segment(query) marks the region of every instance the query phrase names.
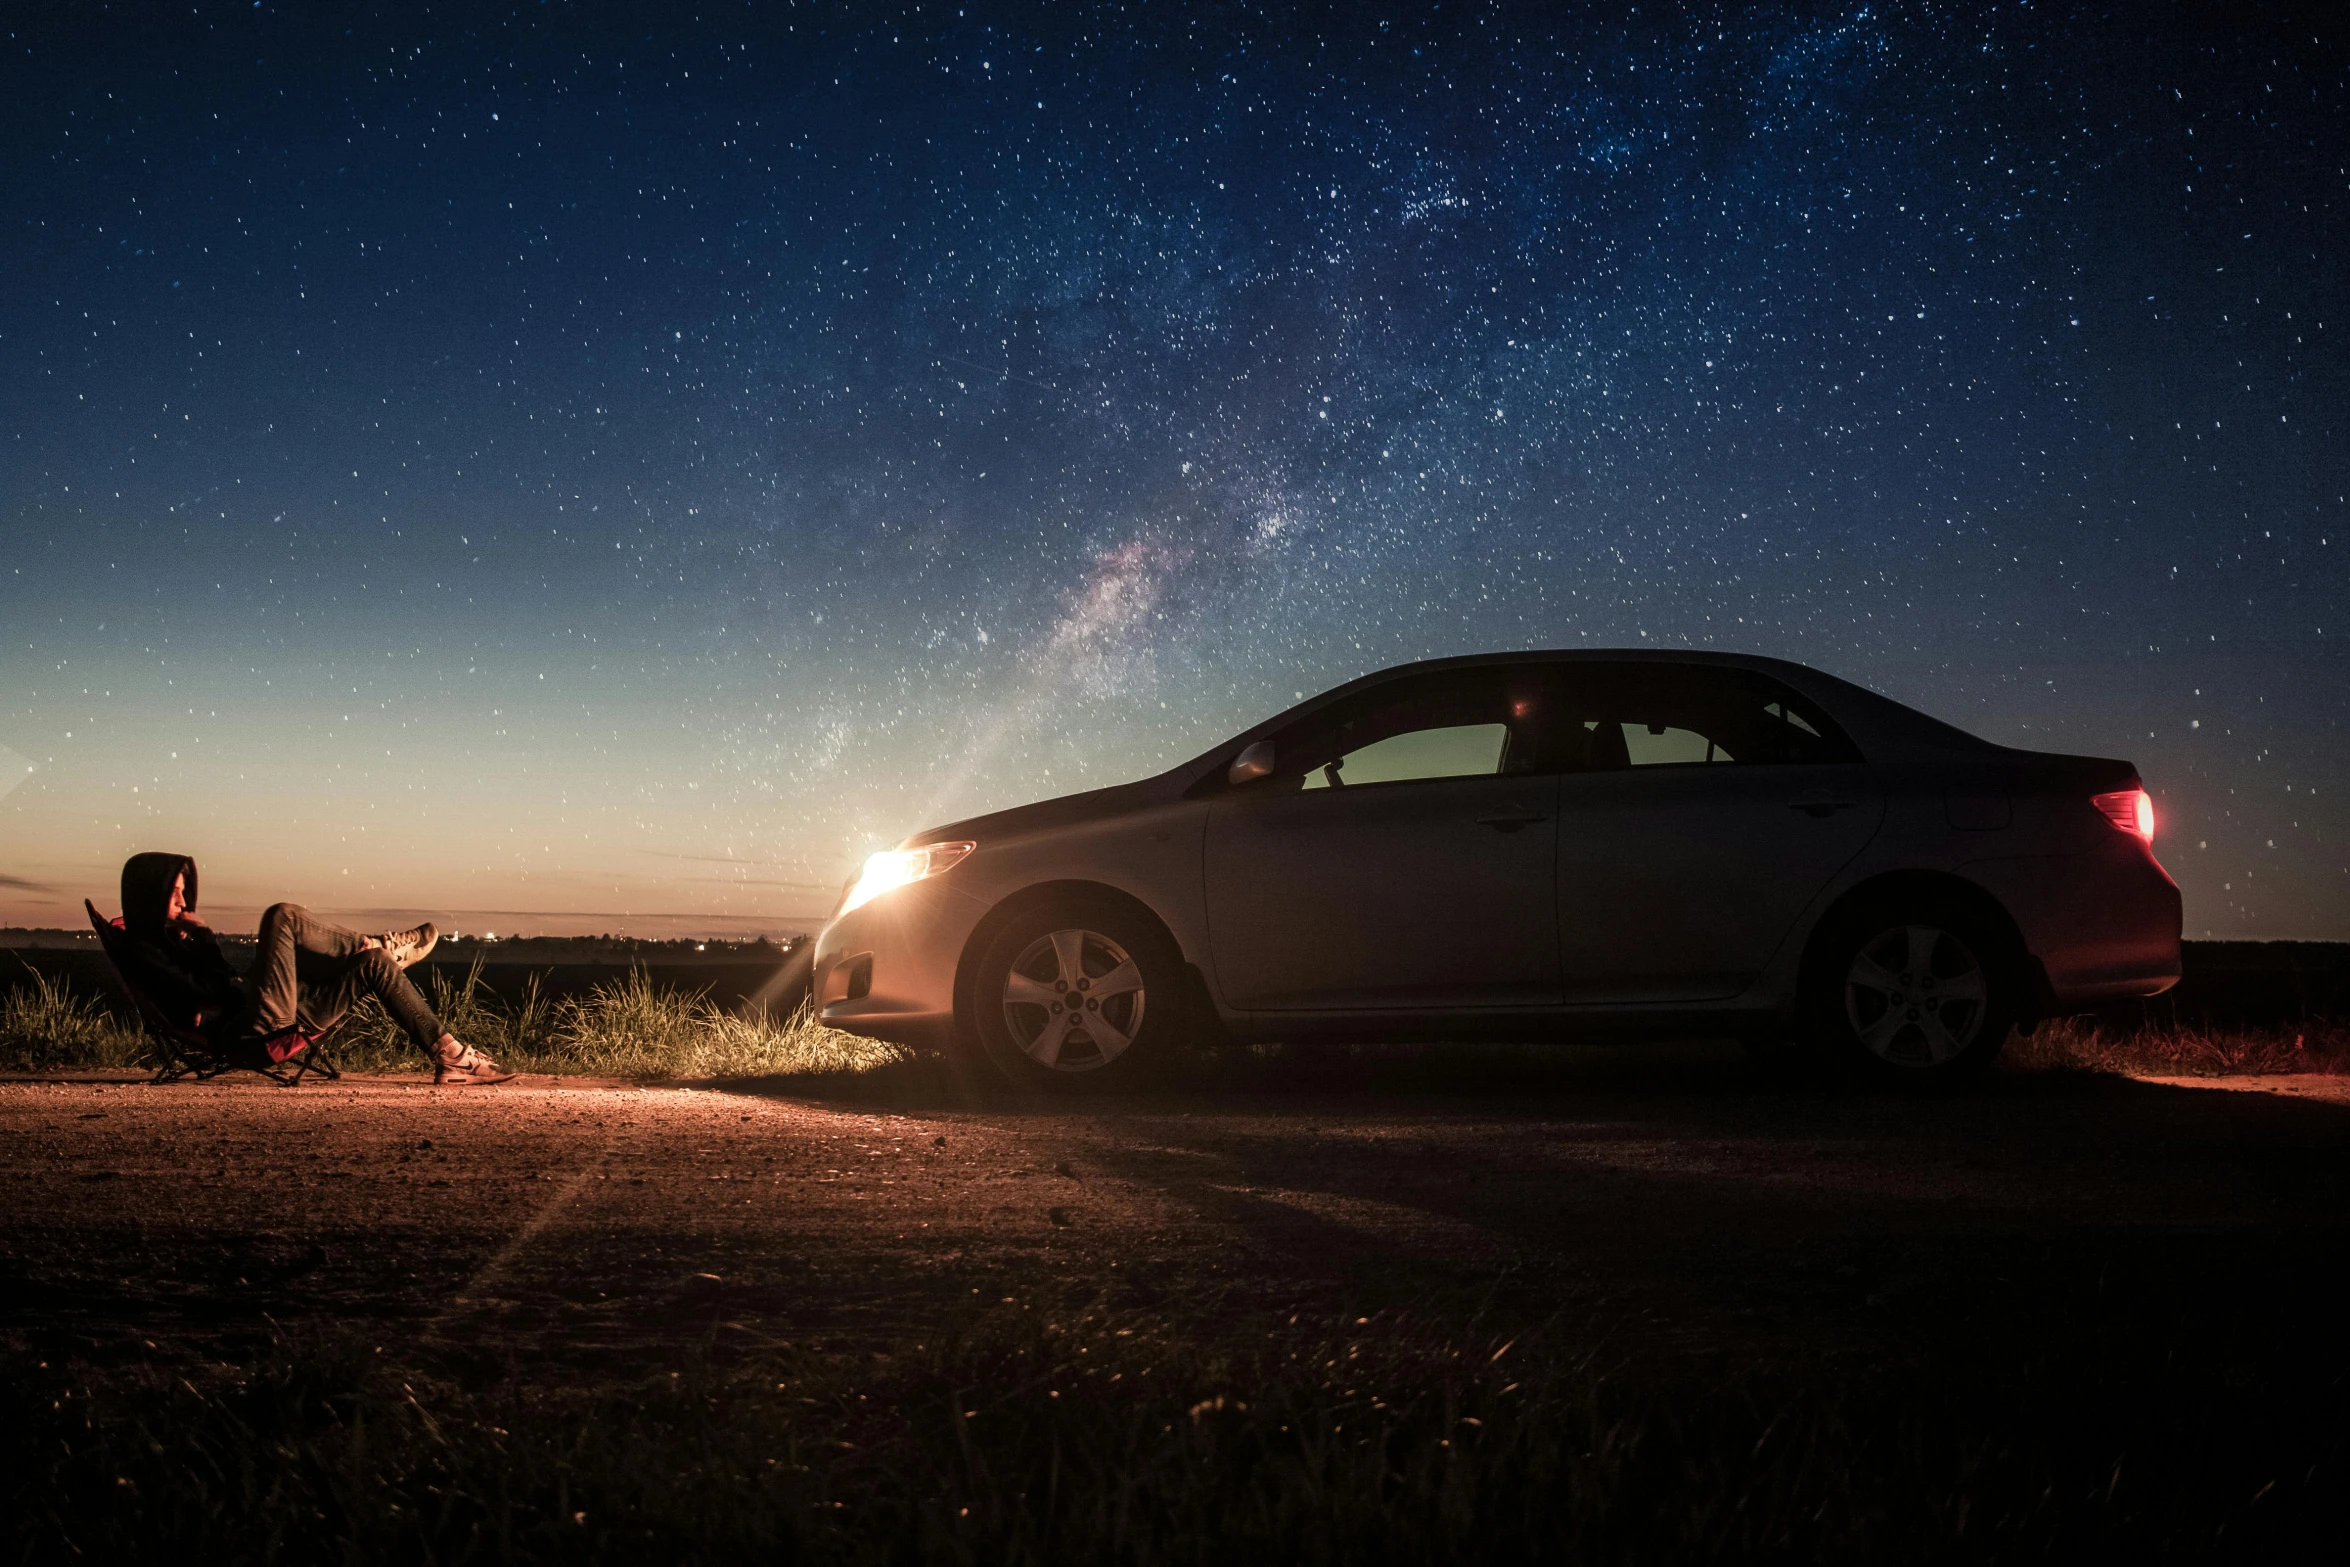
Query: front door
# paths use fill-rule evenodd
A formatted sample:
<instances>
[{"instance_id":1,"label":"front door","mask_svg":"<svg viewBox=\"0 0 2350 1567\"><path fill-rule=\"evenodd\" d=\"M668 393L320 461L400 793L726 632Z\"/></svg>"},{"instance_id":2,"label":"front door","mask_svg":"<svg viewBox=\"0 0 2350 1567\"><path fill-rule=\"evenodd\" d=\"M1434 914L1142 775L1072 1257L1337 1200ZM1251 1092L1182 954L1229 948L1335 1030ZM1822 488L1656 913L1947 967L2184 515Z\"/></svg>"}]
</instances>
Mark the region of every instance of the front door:
<instances>
[{"instance_id":1,"label":"front door","mask_svg":"<svg viewBox=\"0 0 2350 1567\"><path fill-rule=\"evenodd\" d=\"M1735 998L1755 981L1809 902L1875 835L1884 804L1866 765L1826 718L1776 682L1750 672L1686 665L1627 665L1581 669L1572 701L1583 739L1559 785L1559 917L1563 997L1570 1005L1691 1002Z\"/></svg>"},{"instance_id":2,"label":"front door","mask_svg":"<svg viewBox=\"0 0 2350 1567\"><path fill-rule=\"evenodd\" d=\"M1554 778L1536 768L1541 689L1534 674L1504 667L1408 679L1367 694L1276 739L1276 773L1216 799L1206 827L1205 885L1216 985L1226 1005L1238 1010L1434 1009L1554 1005L1559 995Z\"/></svg>"}]
</instances>

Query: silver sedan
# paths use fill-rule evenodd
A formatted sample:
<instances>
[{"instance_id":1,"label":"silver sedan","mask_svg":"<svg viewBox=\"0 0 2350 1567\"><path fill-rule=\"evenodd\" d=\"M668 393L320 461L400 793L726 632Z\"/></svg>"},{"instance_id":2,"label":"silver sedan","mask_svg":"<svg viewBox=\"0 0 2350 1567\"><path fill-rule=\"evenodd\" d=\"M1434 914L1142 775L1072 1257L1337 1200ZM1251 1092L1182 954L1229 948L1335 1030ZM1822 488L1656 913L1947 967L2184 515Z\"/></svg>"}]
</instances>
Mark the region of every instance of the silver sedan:
<instances>
[{"instance_id":1,"label":"silver sedan","mask_svg":"<svg viewBox=\"0 0 2350 1567\"><path fill-rule=\"evenodd\" d=\"M1725 1035L1806 1046L1885 1073L1946 1078L1985 1066L2015 1025L2169 988L2179 976L2180 894L2152 854L2153 806L2131 763L1998 747L1838 678L1786 661L1715 653L1571 651L1453 658L1388 669L1313 698L1156 777L924 830L867 862L817 942L813 983L824 1023L871 1037L978 1052L1011 1079L1044 1087L1133 1081L1193 1038L1391 1040Z\"/></svg>"}]
</instances>

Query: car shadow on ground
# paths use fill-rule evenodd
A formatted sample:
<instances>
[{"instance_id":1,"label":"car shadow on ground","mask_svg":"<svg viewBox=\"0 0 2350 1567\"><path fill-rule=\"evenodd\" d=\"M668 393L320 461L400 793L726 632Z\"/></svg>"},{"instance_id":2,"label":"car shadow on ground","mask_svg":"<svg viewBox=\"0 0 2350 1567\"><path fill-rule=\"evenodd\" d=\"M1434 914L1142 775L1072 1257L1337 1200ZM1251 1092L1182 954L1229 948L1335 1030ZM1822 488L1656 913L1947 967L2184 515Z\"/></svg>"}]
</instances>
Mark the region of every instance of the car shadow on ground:
<instances>
[{"instance_id":1,"label":"car shadow on ground","mask_svg":"<svg viewBox=\"0 0 2350 1567\"><path fill-rule=\"evenodd\" d=\"M734 1079L715 1085L724 1091L902 1112L1090 1113L1120 1109L1159 1110L1183 1104L1238 1113L1306 1098L1408 1096L1427 1099L1676 1087L1700 1092L1743 1091L1774 1082L1773 1070L1748 1059L1734 1042L1704 1041L1685 1044L1627 1046L1269 1046L1225 1048L1193 1055L1168 1067L1148 1084L1104 1093L1079 1079L1058 1093L1025 1090L1006 1083L986 1067L948 1053L919 1052L875 1069Z\"/></svg>"},{"instance_id":2,"label":"car shadow on ground","mask_svg":"<svg viewBox=\"0 0 2350 1567\"><path fill-rule=\"evenodd\" d=\"M1827 1340L1895 1352L1908 1334L1961 1341L1984 1321L2119 1311L2107 1291L2133 1296L2147 1321L2232 1320L2331 1293L2350 1188L2350 1104L2072 1071L2008 1070L1937 1089L1786 1072L1745 1058L1734 1044L1702 1042L1634 1047L1475 1047L1239 1053L1202 1060L1151 1092L1026 1098L922 1057L857 1077L728 1084L728 1091L856 1114L962 1123L1012 1134L1024 1162L1050 1172L1057 1233L1082 1246L1098 1226L1193 1227L1250 1278L1315 1280L1358 1302L1432 1301L1495 1282L1561 1306L1604 1299L1704 1344Z\"/></svg>"},{"instance_id":3,"label":"car shadow on ground","mask_svg":"<svg viewBox=\"0 0 2350 1567\"><path fill-rule=\"evenodd\" d=\"M1477 1047L1235 1052L1199 1061L1148 1093L1023 1095L938 1058L915 1058L855 1077L734 1083L724 1090L850 1112L963 1119L1073 1138L1100 1173L1183 1194L1192 1207L1256 1209L1266 1191L1288 1204L1365 1199L1528 1239L1554 1230L1560 1193L1575 1203L1609 1192L1659 1225L1678 1215L1696 1232L1718 1232L1726 1214L1872 1223L1926 1203L1946 1222L2038 1226L2257 1223L2290 1210L2320 1223L2350 1192L2350 1104L2071 1071L1994 1071L1972 1082L1927 1087L1826 1073L1801 1074L1747 1059L1734 1044L1703 1042L1633 1047Z\"/></svg>"},{"instance_id":4,"label":"car shadow on ground","mask_svg":"<svg viewBox=\"0 0 2350 1567\"><path fill-rule=\"evenodd\" d=\"M1631 1044L1242 1047L1203 1053L1177 1064L1147 1086L1104 1093L1079 1085L1065 1092L1036 1092L1010 1086L985 1067L947 1054L923 1052L868 1070L727 1079L706 1086L720 1092L857 1110L1053 1117L1200 1112L1229 1116L1315 1112L1342 1105L1436 1114L1446 1111L1537 1118L1607 1102L1695 1108L1714 1103L1741 1121L1766 1108L1784 1113L1810 1106L1837 1116L1868 1106L1943 1114L1956 1107L2054 1107L2201 1097L2206 1090L2180 1079L2158 1084L2099 1071L1996 1069L1974 1080L1929 1085L1754 1059L1732 1040Z\"/></svg>"}]
</instances>

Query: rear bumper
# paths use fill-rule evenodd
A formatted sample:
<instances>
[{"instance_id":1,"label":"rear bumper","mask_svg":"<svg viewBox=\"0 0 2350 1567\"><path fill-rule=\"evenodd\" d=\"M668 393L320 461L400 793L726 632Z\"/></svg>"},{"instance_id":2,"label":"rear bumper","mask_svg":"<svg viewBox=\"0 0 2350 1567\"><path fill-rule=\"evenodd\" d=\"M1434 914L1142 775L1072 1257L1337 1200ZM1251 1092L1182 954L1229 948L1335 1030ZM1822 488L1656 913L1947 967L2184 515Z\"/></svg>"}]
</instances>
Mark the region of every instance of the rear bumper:
<instances>
[{"instance_id":1,"label":"rear bumper","mask_svg":"<svg viewBox=\"0 0 2350 1567\"><path fill-rule=\"evenodd\" d=\"M1960 871L1995 895L2015 919L2028 951L2045 972L2049 991L2041 1000L2059 1013L2086 1009L2104 1001L2154 996L2177 984L2181 971L2182 902L2177 886L2144 847L2117 832L2114 842L2090 852L1976 861Z\"/></svg>"}]
</instances>

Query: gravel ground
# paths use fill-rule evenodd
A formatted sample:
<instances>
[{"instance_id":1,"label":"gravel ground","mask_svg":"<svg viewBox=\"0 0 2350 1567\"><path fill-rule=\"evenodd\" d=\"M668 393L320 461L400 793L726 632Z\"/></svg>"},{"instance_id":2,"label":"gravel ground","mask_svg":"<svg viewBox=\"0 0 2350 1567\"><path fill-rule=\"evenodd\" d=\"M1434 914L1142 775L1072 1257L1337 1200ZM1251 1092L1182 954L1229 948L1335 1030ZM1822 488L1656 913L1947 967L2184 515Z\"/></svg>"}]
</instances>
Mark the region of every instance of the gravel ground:
<instances>
[{"instance_id":1,"label":"gravel ground","mask_svg":"<svg viewBox=\"0 0 2350 1567\"><path fill-rule=\"evenodd\" d=\"M934 1066L841 1082L669 1088L550 1078L461 1091L390 1077L280 1089L253 1079L162 1087L94 1076L0 1082L0 1353L103 1364L139 1360L226 1367L263 1353L277 1328L323 1323L364 1333L401 1358L447 1351L590 1374L781 1342L851 1348L900 1340L971 1304L1080 1298L1114 1287L1181 1320L1242 1322L1301 1309L1586 1320L1619 1342L1738 1354L1840 1346L1897 1357L1915 1336L1959 1331L1971 1312L2079 1309L2069 1286L2089 1269L2121 1314L2228 1314L2260 1292L2295 1312L2335 1297L2350 1212L2350 1107L2338 1078L2178 1084L2018 1074L1945 1098L1771 1083L1725 1051L1692 1048L1517 1061L1242 1064L1200 1088L1113 1101L1013 1105L977 1099Z\"/></svg>"}]
</instances>

